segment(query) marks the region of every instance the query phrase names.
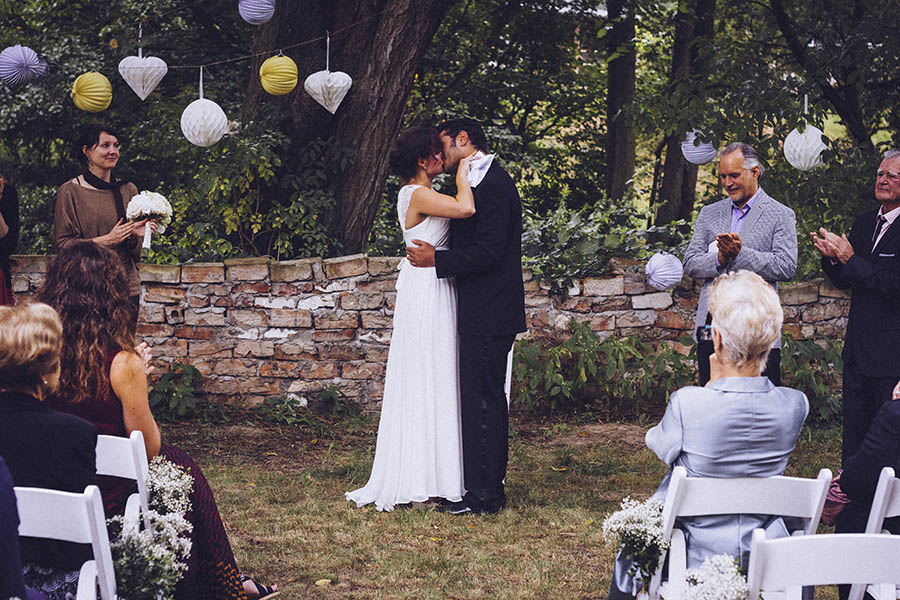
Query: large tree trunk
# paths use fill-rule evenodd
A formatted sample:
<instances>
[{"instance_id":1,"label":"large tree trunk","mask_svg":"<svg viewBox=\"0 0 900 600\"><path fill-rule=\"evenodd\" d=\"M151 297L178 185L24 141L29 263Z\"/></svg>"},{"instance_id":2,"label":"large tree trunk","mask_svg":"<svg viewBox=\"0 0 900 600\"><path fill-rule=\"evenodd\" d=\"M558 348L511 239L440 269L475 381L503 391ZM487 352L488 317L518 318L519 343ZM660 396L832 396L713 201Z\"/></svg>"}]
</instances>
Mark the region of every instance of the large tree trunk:
<instances>
[{"instance_id":1,"label":"large tree trunk","mask_svg":"<svg viewBox=\"0 0 900 600\"><path fill-rule=\"evenodd\" d=\"M634 173L636 139L630 105L634 101L635 89L636 54L634 45L635 31L635 14L633 0L610 0L607 5L608 17L612 25L608 41L608 55L611 59L608 68L608 84L607 107L608 122L607 143L607 192L610 198L619 198L625 194L631 185Z\"/></svg>"},{"instance_id":2,"label":"large tree trunk","mask_svg":"<svg viewBox=\"0 0 900 600\"><path fill-rule=\"evenodd\" d=\"M454 0L321 0L317 2L299 2L295 0L278 0L275 18L260 27L254 42L255 53L280 48L297 63L300 74L299 89L284 98L272 99L262 90L258 75L259 66L266 56L258 57L251 71L244 113L245 120L253 120L268 104L290 113L288 133L295 142L304 144L316 139L326 139L330 147L352 149L352 156L344 177L330 183L337 204L330 228L333 235L342 241L345 252L357 252L362 249L375 216L387 172L387 157L400 126L402 116L415 75L430 41ZM302 83L309 74L325 69L326 31L331 31L330 71L344 71L353 78L353 85L335 115L331 115L302 90ZM313 43L305 43L293 48L286 47L319 38Z\"/></svg>"},{"instance_id":3,"label":"large tree trunk","mask_svg":"<svg viewBox=\"0 0 900 600\"><path fill-rule=\"evenodd\" d=\"M698 44L709 43L714 35L715 0L693 0L687 3L686 10L677 12L675 23L675 35L673 48L672 69L670 73L670 86L673 91L679 83L693 78L695 83L691 93L702 94L703 83L710 68L711 53L698 52ZM681 151L682 131L672 131L667 139L663 175L656 214L655 223L662 225L678 219L690 220L693 211L698 168L685 160Z\"/></svg>"}]
</instances>

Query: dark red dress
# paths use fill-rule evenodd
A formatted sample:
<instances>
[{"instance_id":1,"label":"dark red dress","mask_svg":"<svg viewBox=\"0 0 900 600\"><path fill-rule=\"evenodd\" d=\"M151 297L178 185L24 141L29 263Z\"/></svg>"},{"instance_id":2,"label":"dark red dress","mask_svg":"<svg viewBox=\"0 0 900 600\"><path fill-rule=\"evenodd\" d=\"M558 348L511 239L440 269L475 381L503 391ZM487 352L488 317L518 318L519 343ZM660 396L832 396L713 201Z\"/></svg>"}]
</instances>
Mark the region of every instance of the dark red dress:
<instances>
[{"instance_id":1,"label":"dark red dress","mask_svg":"<svg viewBox=\"0 0 900 600\"><path fill-rule=\"evenodd\" d=\"M175 591L178 600L200 598L204 600L246 599L233 553L211 489L200 468L187 453L178 448L162 444L160 454L192 475L194 480L191 496L192 510L185 516L193 526L191 556L188 563L188 569ZM60 402L57 397L46 402L56 410L78 416L95 424L100 434L129 437L124 422L122 403L109 387L106 394L96 400L73 404ZM135 481L114 477L100 476L98 482L108 517L117 514L123 514L128 496L137 491ZM109 370L116 353L112 353L106 365Z\"/></svg>"},{"instance_id":2,"label":"dark red dress","mask_svg":"<svg viewBox=\"0 0 900 600\"><path fill-rule=\"evenodd\" d=\"M14 297L10 288L7 284L6 276L2 268L0 268L0 305L9 306L14 306Z\"/></svg>"}]
</instances>

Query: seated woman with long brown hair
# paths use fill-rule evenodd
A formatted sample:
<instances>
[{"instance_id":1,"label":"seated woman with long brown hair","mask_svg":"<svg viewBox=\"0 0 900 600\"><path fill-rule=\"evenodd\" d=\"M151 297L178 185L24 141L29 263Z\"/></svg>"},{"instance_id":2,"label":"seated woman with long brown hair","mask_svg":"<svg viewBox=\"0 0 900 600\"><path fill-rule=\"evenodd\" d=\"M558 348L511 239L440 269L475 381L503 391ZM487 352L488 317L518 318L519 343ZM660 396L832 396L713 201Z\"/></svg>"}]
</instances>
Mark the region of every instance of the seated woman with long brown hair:
<instances>
[{"instance_id":1,"label":"seated woman with long brown hair","mask_svg":"<svg viewBox=\"0 0 900 600\"><path fill-rule=\"evenodd\" d=\"M176 591L176 598L202 598L207 599L247 598L254 600L273 597L278 594L275 588L258 584L240 574L211 490L201 470L185 452L162 443L159 429L149 408L147 376L143 357L136 351L130 334L131 316L124 269L115 253L92 242L76 242L62 249L51 264L39 298L59 312L63 326L62 367L59 390L47 403L58 410L79 416L96 424L101 434L126 436L138 429L143 433L149 460L160 454L193 475L192 512L188 517L193 526L191 555L187 573ZM134 490L132 482L101 477L99 483L108 513L122 513L128 495Z\"/></svg>"}]
</instances>

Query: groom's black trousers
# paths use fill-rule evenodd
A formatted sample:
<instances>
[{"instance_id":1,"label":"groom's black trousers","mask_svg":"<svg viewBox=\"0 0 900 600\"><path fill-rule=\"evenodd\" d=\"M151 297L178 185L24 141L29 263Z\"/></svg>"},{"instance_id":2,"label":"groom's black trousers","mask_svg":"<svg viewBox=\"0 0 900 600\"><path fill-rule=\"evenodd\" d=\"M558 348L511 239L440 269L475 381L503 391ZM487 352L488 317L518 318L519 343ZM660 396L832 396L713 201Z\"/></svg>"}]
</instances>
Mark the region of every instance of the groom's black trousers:
<instances>
[{"instance_id":1,"label":"groom's black trousers","mask_svg":"<svg viewBox=\"0 0 900 600\"><path fill-rule=\"evenodd\" d=\"M506 500L503 483L505 476L508 457L508 408L504 388L508 354L516 335L490 336L460 335L459 363L464 479L466 494L463 501L475 511L496 512L503 508Z\"/></svg>"}]
</instances>

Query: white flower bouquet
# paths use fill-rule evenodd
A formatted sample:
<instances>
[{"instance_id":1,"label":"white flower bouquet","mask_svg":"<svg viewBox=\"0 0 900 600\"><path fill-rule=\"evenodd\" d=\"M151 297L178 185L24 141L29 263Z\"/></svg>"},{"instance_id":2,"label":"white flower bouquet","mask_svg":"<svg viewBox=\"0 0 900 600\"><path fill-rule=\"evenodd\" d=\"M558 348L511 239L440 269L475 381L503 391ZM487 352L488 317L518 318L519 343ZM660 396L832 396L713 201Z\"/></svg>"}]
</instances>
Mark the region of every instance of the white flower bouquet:
<instances>
[{"instance_id":1,"label":"white flower bouquet","mask_svg":"<svg viewBox=\"0 0 900 600\"><path fill-rule=\"evenodd\" d=\"M126 217L131 221L136 221L144 219L153 219L158 223L157 233L164 233L166 226L172 221L172 207L165 197L155 192L143 191L131 198L126 210ZM146 255L149 251L152 232L149 226L145 228L142 247L142 255Z\"/></svg>"},{"instance_id":2,"label":"white flower bouquet","mask_svg":"<svg viewBox=\"0 0 900 600\"><path fill-rule=\"evenodd\" d=\"M193 476L159 455L150 463L147 483L150 497L149 528L127 527L122 516L115 516L107 521L110 537L118 597L124 600L142 600L147 598L168 600L174 598L175 588L186 570L192 547L191 536L192 526L183 515L191 509L190 493L193 483Z\"/></svg>"},{"instance_id":3,"label":"white flower bouquet","mask_svg":"<svg viewBox=\"0 0 900 600\"><path fill-rule=\"evenodd\" d=\"M646 584L657 569L660 558L669 545L669 541L663 535L662 519L663 503L650 499L642 502L625 497L622 502L621 509L605 518L602 528L604 537L607 542L619 545L623 556L633 563L628 575L634 576L639 575Z\"/></svg>"},{"instance_id":4,"label":"white flower bouquet","mask_svg":"<svg viewBox=\"0 0 900 600\"><path fill-rule=\"evenodd\" d=\"M706 559L699 568L687 570L682 598L686 600L746 600L749 593L749 586L745 578L739 571L738 566L734 558L726 554L719 554Z\"/></svg>"}]
</instances>

